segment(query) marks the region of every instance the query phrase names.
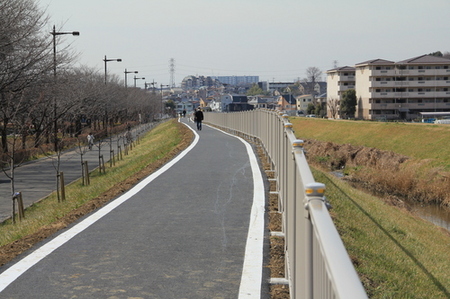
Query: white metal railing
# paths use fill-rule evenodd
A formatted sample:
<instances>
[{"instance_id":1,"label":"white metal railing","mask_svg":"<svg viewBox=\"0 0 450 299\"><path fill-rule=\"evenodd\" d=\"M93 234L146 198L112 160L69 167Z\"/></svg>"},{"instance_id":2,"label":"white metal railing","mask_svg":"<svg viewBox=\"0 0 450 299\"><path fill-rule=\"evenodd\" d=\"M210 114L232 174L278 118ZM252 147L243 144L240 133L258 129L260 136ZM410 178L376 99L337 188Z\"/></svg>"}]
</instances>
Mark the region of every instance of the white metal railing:
<instances>
[{"instance_id":1,"label":"white metal railing","mask_svg":"<svg viewBox=\"0 0 450 299\"><path fill-rule=\"evenodd\" d=\"M325 185L315 181L308 164L303 149L303 141L296 138L288 119L287 115L282 115L272 110L254 110L250 111L229 113L205 113L205 122L212 124L235 133L240 133L259 140L271 160L276 175L277 187L279 198L279 209L282 214L283 231L285 238L286 278L289 283L291 298L368 298L328 212L327 203L324 196Z\"/></svg>"}]
</instances>

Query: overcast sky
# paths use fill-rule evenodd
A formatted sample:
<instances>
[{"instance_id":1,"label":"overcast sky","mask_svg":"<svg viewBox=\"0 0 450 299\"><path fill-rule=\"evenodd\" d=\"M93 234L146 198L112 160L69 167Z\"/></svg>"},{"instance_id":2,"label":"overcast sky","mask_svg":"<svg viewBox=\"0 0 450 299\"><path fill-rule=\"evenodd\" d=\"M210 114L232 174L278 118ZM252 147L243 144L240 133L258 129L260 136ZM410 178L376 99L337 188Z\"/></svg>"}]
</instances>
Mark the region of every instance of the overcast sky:
<instances>
[{"instance_id":1,"label":"overcast sky","mask_svg":"<svg viewBox=\"0 0 450 299\"><path fill-rule=\"evenodd\" d=\"M54 24L63 31L80 31L80 37L65 36L63 43L71 45L79 55L78 63L92 67L104 74L104 56L123 59L122 63L108 62L108 73L124 78L124 70L139 71L139 76L147 79L136 81L139 88L154 80L158 84L170 84L169 59L175 59L175 82L177 87L185 76L192 75L218 76L239 75L256 75L263 81L291 81L306 77L305 70L309 67L318 67L323 73L333 68L336 60L338 66L352 65L368 60L378 58L397 61L437 51L450 51L450 0L339 0L139 0L38 0L39 5L51 16L50 28ZM131 85L134 77L129 74L128 81Z\"/></svg>"}]
</instances>

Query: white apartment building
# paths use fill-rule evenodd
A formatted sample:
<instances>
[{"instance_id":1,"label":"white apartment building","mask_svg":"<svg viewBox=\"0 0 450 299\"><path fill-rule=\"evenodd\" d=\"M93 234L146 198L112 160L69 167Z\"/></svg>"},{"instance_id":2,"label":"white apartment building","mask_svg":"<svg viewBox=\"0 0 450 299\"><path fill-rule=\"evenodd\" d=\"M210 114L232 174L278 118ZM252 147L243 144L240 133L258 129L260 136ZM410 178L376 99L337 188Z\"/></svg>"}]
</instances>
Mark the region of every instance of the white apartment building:
<instances>
[{"instance_id":1,"label":"white apartment building","mask_svg":"<svg viewBox=\"0 0 450 299\"><path fill-rule=\"evenodd\" d=\"M427 55L417 57L397 62L388 61L379 59L365 62L355 65L355 87L358 104L356 117L363 119L404 119L408 120L420 117L420 112L441 112L450 111L450 60L444 58Z\"/></svg>"},{"instance_id":2,"label":"white apartment building","mask_svg":"<svg viewBox=\"0 0 450 299\"><path fill-rule=\"evenodd\" d=\"M355 68L348 66L344 66L327 71L327 105L334 105L336 110L338 110L340 100L343 92L349 89L355 89ZM339 114L332 113L330 109L327 109L327 116L331 118L339 118Z\"/></svg>"},{"instance_id":3,"label":"white apartment building","mask_svg":"<svg viewBox=\"0 0 450 299\"><path fill-rule=\"evenodd\" d=\"M443 112L450 111L450 59L428 55L424 55L397 62L377 59L355 64L355 88L357 99L357 105L356 118L372 120L383 119L389 120L402 119L409 120L420 117L420 112ZM326 73L330 80L328 86L328 98L339 96L341 85L332 76L335 71L331 70Z\"/></svg>"}]
</instances>

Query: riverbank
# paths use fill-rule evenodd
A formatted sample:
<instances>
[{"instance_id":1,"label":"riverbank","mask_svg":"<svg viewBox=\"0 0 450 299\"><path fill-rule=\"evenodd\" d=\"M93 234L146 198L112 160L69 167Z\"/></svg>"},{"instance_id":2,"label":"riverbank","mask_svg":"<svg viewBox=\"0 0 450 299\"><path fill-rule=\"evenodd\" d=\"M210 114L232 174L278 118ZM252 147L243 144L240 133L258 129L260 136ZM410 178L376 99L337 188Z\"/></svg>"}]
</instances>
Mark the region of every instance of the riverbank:
<instances>
[{"instance_id":1,"label":"riverbank","mask_svg":"<svg viewBox=\"0 0 450 299\"><path fill-rule=\"evenodd\" d=\"M443 229L431 223L416 216L406 209L401 207L394 207L376 197L351 187L348 183L333 175L313 169L313 173L316 180L325 184L327 188L326 195L332 206L330 213L366 291L370 298L450 298L450 233Z\"/></svg>"},{"instance_id":2,"label":"riverbank","mask_svg":"<svg viewBox=\"0 0 450 299\"><path fill-rule=\"evenodd\" d=\"M450 232L421 218L413 211L418 207L432 204L436 207L449 206L449 166L450 154L443 144L450 136L450 126L338 121L291 118L296 135L300 139L305 140L305 149L316 180L327 185L326 195L333 208L330 212L347 250L370 298L450 298ZM343 176L336 176L332 171L336 171ZM426 139L417 138L428 134ZM426 142L434 139L432 145Z\"/></svg>"},{"instance_id":3,"label":"riverbank","mask_svg":"<svg viewBox=\"0 0 450 299\"><path fill-rule=\"evenodd\" d=\"M305 148L308 153L309 162L317 167L331 171L340 170L345 174L345 179L359 185L381 197L388 197L394 202L405 202L437 205L450 208L450 194L448 190L450 182L450 148L445 145L445 141L450 139L450 126L442 125L382 123L355 121L343 121L297 118L291 118L297 138L305 140Z\"/></svg>"}]
</instances>

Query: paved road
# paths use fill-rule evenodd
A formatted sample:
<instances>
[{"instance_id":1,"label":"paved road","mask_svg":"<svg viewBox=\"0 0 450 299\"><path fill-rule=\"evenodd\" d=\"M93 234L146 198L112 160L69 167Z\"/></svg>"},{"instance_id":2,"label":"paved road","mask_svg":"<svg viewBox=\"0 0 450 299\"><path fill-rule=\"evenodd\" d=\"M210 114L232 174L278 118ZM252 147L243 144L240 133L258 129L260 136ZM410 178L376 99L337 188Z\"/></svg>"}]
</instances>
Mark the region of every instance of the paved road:
<instances>
[{"instance_id":1,"label":"paved road","mask_svg":"<svg viewBox=\"0 0 450 299\"><path fill-rule=\"evenodd\" d=\"M15 192L22 192L23 201L25 206L28 206L56 190L56 178L57 156L52 156L27 163L15 169ZM85 146L80 149L64 152L60 158L60 171L64 172L65 183L67 184L81 177L81 153L83 153L83 160L88 161L89 169L92 170L99 166L99 155L103 155L105 163L109 160L111 147L116 154L118 150L117 144L120 144L123 151L124 148L123 143L124 140L123 135L111 138L112 143L110 147L109 139L105 141L96 141L92 151ZM12 210L12 202L11 198L12 190L10 180L3 171L0 171L0 222L11 216ZM132 129L131 131L134 138L139 134L151 128L153 124L145 124Z\"/></svg>"},{"instance_id":2,"label":"paved road","mask_svg":"<svg viewBox=\"0 0 450 299\"><path fill-rule=\"evenodd\" d=\"M196 142L176 160L143 181L128 193L118 198L97 212L81 220L18 262L9 264L0 269L0 298L6 298L260 298L265 289L261 287L263 228L264 187L257 179L259 169L255 168L255 159L249 158L247 146L236 138L204 126Z\"/></svg>"}]
</instances>

